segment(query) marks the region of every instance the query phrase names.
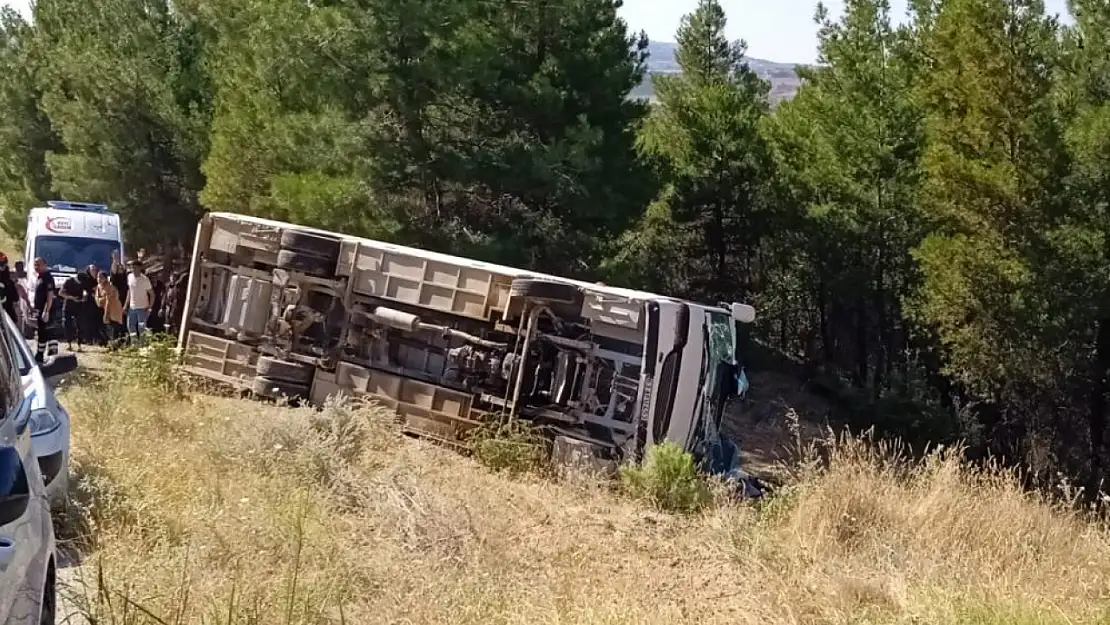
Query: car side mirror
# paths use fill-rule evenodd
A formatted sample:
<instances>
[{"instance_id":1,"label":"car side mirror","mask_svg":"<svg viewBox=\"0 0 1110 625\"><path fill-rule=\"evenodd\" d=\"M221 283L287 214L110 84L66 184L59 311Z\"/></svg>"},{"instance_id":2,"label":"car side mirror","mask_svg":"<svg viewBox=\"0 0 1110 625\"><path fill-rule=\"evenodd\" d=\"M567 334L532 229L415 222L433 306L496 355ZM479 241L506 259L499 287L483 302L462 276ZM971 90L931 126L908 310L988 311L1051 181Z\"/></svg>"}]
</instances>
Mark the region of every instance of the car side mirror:
<instances>
[{"instance_id":1,"label":"car side mirror","mask_svg":"<svg viewBox=\"0 0 1110 625\"><path fill-rule=\"evenodd\" d=\"M47 378L51 378L63 375L71 372L77 369L78 365L77 357L72 354L65 354L54 357L49 363L40 366L40 370L43 376Z\"/></svg>"}]
</instances>

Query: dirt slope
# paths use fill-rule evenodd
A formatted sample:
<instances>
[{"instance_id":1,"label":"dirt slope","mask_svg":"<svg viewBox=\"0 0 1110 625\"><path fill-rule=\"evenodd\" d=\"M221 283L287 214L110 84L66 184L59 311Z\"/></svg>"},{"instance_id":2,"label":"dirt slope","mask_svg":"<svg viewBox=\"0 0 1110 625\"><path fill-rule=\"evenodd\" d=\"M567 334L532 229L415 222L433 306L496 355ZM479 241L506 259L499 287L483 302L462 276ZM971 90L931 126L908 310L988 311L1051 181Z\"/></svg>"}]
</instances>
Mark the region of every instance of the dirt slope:
<instances>
[{"instance_id":1,"label":"dirt slope","mask_svg":"<svg viewBox=\"0 0 1110 625\"><path fill-rule=\"evenodd\" d=\"M588 481L561 482L496 474L453 452L399 436L387 416L372 409L332 406L320 413L185 393L173 397L135 386L123 376L71 385L63 394L74 415L74 515L60 529L86 570L70 601L100 624L158 622L134 605L168 623L426 623L527 625L544 623L790 625L836 623L942 625L1090 624L1110 622L1110 533L1030 497L1004 476L969 473L954 457L935 456L918 467L894 471L877 451L853 443L839 449L828 472L804 472L787 494L765 509L727 504L690 516L665 514ZM777 428L778 410L746 416L761 427Z\"/></svg>"}]
</instances>

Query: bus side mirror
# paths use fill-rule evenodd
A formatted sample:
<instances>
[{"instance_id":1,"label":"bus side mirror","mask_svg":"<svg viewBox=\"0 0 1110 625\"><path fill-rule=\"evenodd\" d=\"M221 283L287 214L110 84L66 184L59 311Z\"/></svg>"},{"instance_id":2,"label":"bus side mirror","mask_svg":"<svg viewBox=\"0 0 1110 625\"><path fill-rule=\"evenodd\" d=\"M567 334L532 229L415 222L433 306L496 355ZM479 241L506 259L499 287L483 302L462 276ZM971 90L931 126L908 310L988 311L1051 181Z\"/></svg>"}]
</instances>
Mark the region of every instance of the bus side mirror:
<instances>
[{"instance_id":1,"label":"bus side mirror","mask_svg":"<svg viewBox=\"0 0 1110 625\"><path fill-rule=\"evenodd\" d=\"M731 315L733 319L740 323L751 323L755 321L756 315L755 308L749 305L735 302L731 304Z\"/></svg>"}]
</instances>

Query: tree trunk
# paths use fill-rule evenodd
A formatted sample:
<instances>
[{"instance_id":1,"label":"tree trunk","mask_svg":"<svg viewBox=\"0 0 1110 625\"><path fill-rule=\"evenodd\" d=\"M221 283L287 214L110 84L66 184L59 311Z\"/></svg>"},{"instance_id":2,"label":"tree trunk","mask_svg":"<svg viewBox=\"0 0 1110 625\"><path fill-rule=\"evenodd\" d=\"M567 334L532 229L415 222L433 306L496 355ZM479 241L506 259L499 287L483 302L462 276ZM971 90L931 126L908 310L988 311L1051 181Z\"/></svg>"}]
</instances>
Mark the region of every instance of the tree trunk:
<instances>
[{"instance_id":1,"label":"tree trunk","mask_svg":"<svg viewBox=\"0 0 1110 625\"><path fill-rule=\"evenodd\" d=\"M817 304L818 308L822 355L825 363L830 363L833 359L833 349L828 307L825 281L823 275L819 280L817 298Z\"/></svg>"},{"instance_id":2,"label":"tree trunk","mask_svg":"<svg viewBox=\"0 0 1110 625\"><path fill-rule=\"evenodd\" d=\"M889 333L887 332L886 305L884 293L880 290L876 296L878 341L876 346L875 363L873 378L873 395L876 400L882 395L882 391L888 387L888 380L887 375L889 368L887 354L889 338Z\"/></svg>"},{"instance_id":3,"label":"tree trunk","mask_svg":"<svg viewBox=\"0 0 1110 625\"><path fill-rule=\"evenodd\" d=\"M1090 478L1087 491L1089 497L1095 497L1100 489L1105 470L1103 459L1104 455L1107 424L1107 393L1110 388L1110 318L1099 319L1096 340L1096 350L1092 375L1094 383L1091 393L1088 420L1090 443Z\"/></svg>"},{"instance_id":4,"label":"tree trunk","mask_svg":"<svg viewBox=\"0 0 1110 625\"><path fill-rule=\"evenodd\" d=\"M727 255L723 206L719 201L713 203L713 231L711 235L712 252L714 260L715 283L710 291L717 302L726 298L728 293L732 291L730 282L726 274L727 268Z\"/></svg>"},{"instance_id":5,"label":"tree trunk","mask_svg":"<svg viewBox=\"0 0 1110 625\"><path fill-rule=\"evenodd\" d=\"M884 264L885 260L881 247L876 268L877 274L875 281L874 304L876 312L876 321L878 336L873 383L873 396L875 400L879 398L886 383L886 375L888 366L886 357L889 339L885 283Z\"/></svg>"},{"instance_id":6,"label":"tree trunk","mask_svg":"<svg viewBox=\"0 0 1110 625\"><path fill-rule=\"evenodd\" d=\"M867 385L869 371L868 326L868 320L866 304L866 298L861 296L857 301L856 310L856 368L855 381L857 388L864 389Z\"/></svg>"}]
</instances>

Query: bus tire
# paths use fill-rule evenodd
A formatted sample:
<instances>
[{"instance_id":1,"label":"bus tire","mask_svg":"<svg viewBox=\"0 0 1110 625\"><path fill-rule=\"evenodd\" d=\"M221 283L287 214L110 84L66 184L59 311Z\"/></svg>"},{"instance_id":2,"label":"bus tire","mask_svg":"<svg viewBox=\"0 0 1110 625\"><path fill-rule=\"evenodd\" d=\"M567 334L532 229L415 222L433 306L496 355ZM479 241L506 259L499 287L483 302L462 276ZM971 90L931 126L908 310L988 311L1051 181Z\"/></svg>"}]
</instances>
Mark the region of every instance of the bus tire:
<instances>
[{"instance_id":1,"label":"bus tire","mask_svg":"<svg viewBox=\"0 0 1110 625\"><path fill-rule=\"evenodd\" d=\"M519 297L534 300L541 300L547 302L573 304L580 301L581 293L579 287L569 284L539 279L522 278L513 280L510 286L510 297Z\"/></svg>"},{"instance_id":2,"label":"bus tire","mask_svg":"<svg viewBox=\"0 0 1110 625\"><path fill-rule=\"evenodd\" d=\"M277 257L277 268L299 272L307 275L324 278L331 277L336 268L336 260L290 250L281 250Z\"/></svg>"},{"instance_id":3,"label":"bus tire","mask_svg":"<svg viewBox=\"0 0 1110 625\"><path fill-rule=\"evenodd\" d=\"M307 400L309 395L309 389L307 385L278 380L259 376L254 378L251 385L251 390L254 395L265 398L276 399L285 398L292 402Z\"/></svg>"},{"instance_id":4,"label":"bus tire","mask_svg":"<svg viewBox=\"0 0 1110 625\"><path fill-rule=\"evenodd\" d=\"M339 238L293 229L287 229L281 234L280 245L284 249L309 255L332 259L338 259L342 242Z\"/></svg>"},{"instance_id":5,"label":"bus tire","mask_svg":"<svg viewBox=\"0 0 1110 625\"><path fill-rule=\"evenodd\" d=\"M264 378L297 384L309 384L314 372L314 368L304 363L282 360L261 355L256 368L256 375Z\"/></svg>"}]
</instances>

